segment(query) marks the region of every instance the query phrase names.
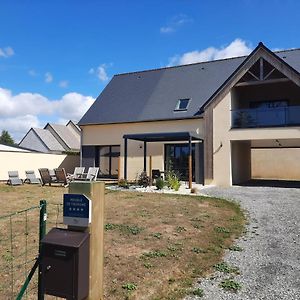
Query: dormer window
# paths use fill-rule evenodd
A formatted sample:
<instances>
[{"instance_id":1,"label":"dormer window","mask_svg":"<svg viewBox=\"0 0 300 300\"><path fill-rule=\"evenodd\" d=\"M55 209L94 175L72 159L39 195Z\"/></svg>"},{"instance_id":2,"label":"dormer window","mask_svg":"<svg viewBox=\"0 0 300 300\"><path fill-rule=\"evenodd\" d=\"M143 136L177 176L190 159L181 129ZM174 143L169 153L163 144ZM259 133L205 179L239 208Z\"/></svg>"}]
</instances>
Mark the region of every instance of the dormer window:
<instances>
[{"instance_id":1,"label":"dormer window","mask_svg":"<svg viewBox=\"0 0 300 300\"><path fill-rule=\"evenodd\" d=\"M188 107L190 100L189 98L185 98L183 99L179 99L175 108L174 111L186 111Z\"/></svg>"}]
</instances>

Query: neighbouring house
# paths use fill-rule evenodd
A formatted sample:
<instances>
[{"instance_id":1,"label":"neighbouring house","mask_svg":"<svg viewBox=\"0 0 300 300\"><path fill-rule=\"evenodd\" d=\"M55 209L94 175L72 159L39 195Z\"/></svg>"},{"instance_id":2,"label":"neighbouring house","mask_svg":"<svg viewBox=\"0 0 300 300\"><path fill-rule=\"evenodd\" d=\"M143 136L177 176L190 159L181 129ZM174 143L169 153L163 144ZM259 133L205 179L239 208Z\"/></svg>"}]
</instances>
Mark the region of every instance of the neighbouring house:
<instances>
[{"instance_id":1,"label":"neighbouring house","mask_svg":"<svg viewBox=\"0 0 300 300\"><path fill-rule=\"evenodd\" d=\"M273 52L261 43L247 56L137 72L115 75L91 107L78 123L81 129L81 164L86 167L100 166L100 176L116 177L134 180L143 169L149 173L149 168L164 171L172 169L180 173L182 179L204 184L212 184L226 186L243 183L253 178L288 179L300 180L300 169L298 165L300 157L300 49Z\"/></svg>"},{"instance_id":2,"label":"neighbouring house","mask_svg":"<svg viewBox=\"0 0 300 300\"><path fill-rule=\"evenodd\" d=\"M80 128L70 120L66 125L62 125L49 123L43 129L35 128L31 128L20 142L18 146L32 150L45 153L61 153L70 151L73 152L79 152L80 148Z\"/></svg>"}]
</instances>

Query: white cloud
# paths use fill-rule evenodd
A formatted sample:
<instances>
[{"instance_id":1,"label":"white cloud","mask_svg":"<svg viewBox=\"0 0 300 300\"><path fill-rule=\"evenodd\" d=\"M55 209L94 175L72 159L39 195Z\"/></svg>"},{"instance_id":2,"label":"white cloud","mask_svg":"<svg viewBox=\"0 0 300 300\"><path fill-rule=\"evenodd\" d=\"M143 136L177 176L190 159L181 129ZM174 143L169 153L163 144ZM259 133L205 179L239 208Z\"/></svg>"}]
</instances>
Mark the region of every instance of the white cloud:
<instances>
[{"instance_id":1,"label":"white cloud","mask_svg":"<svg viewBox=\"0 0 300 300\"><path fill-rule=\"evenodd\" d=\"M176 31L185 24L193 22L193 20L186 15L184 14L180 14L178 15L173 17L169 23L165 26L161 26L160 31L162 34L166 34L171 33Z\"/></svg>"},{"instance_id":2,"label":"white cloud","mask_svg":"<svg viewBox=\"0 0 300 300\"><path fill-rule=\"evenodd\" d=\"M170 33L175 31L175 29L174 28L170 26L165 26L167 27L161 27L160 30L161 33Z\"/></svg>"},{"instance_id":3,"label":"white cloud","mask_svg":"<svg viewBox=\"0 0 300 300\"><path fill-rule=\"evenodd\" d=\"M32 69L28 71L28 74L33 77L37 76L37 74L35 70Z\"/></svg>"},{"instance_id":4,"label":"white cloud","mask_svg":"<svg viewBox=\"0 0 300 300\"><path fill-rule=\"evenodd\" d=\"M45 82L47 83L51 83L53 81L53 77L51 73L50 72L46 72L48 73L45 73Z\"/></svg>"},{"instance_id":5,"label":"white cloud","mask_svg":"<svg viewBox=\"0 0 300 300\"><path fill-rule=\"evenodd\" d=\"M95 69L96 68L91 68L88 73L92 75L95 74L97 77L101 82L105 82L105 81L109 80L109 77L107 73L107 68L111 66L113 64L101 64Z\"/></svg>"},{"instance_id":6,"label":"white cloud","mask_svg":"<svg viewBox=\"0 0 300 300\"><path fill-rule=\"evenodd\" d=\"M240 56L247 55L252 51L252 46L245 41L241 39L236 39L229 44L229 45L218 48L213 47L209 47L203 50L197 50L185 53L181 55L176 55L170 58L168 66L188 64L199 62L208 61L227 58Z\"/></svg>"},{"instance_id":7,"label":"white cloud","mask_svg":"<svg viewBox=\"0 0 300 300\"><path fill-rule=\"evenodd\" d=\"M64 119L78 121L94 102L94 98L93 98L89 96L84 96L78 93L72 92L73 93L68 93L66 94L60 99L56 101L51 102L52 106L55 110L59 117Z\"/></svg>"},{"instance_id":8,"label":"white cloud","mask_svg":"<svg viewBox=\"0 0 300 300\"><path fill-rule=\"evenodd\" d=\"M69 84L69 82L67 80L63 80L59 82L59 87L63 88L67 88Z\"/></svg>"},{"instance_id":9,"label":"white cloud","mask_svg":"<svg viewBox=\"0 0 300 300\"><path fill-rule=\"evenodd\" d=\"M0 48L0 57L2 57L6 58L14 55L14 51L13 48L9 47L4 47L6 48Z\"/></svg>"},{"instance_id":10,"label":"white cloud","mask_svg":"<svg viewBox=\"0 0 300 300\"><path fill-rule=\"evenodd\" d=\"M0 132L4 129L9 131L17 143L31 127L44 127L47 122L59 122L62 120L69 120L78 121L88 109L94 101L92 97L79 94L74 92L65 94L61 99L55 100L51 100L39 94L27 93L21 93L14 96L9 89L0 88Z\"/></svg>"}]
</instances>

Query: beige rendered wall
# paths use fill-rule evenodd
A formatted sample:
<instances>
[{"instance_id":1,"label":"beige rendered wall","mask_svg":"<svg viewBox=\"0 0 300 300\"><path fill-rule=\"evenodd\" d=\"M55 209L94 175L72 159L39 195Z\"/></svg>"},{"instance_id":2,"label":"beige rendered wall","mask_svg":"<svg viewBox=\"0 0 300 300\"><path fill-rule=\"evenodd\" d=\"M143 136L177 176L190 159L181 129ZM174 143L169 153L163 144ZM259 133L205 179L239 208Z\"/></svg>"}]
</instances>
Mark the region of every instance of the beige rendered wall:
<instances>
[{"instance_id":1,"label":"beige rendered wall","mask_svg":"<svg viewBox=\"0 0 300 300\"><path fill-rule=\"evenodd\" d=\"M203 136L203 123L202 119L192 119L190 120L185 120L163 121L119 124L101 125L94 125L82 126L82 145L121 145L121 158L120 162L121 172L120 177L123 178L124 148L123 134L169 132L178 132L187 131L196 132L202 136ZM128 140L128 152L127 165L128 167L127 176L129 180L133 180L143 171L143 142ZM152 156L152 169L157 169L164 170L164 142L160 143L147 143L147 170L149 170L149 156Z\"/></svg>"},{"instance_id":2,"label":"beige rendered wall","mask_svg":"<svg viewBox=\"0 0 300 300\"><path fill-rule=\"evenodd\" d=\"M283 139L300 139L300 127L288 127L266 128L231 129L231 93L229 93L213 108L213 161L214 179L212 183L221 186L230 186L232 183L232 174L231 151L231 142L234 141L268 140Z\"/></svg>"},{"instance_id":3,"label":"beige rendered wall","mask_svg":"<svg viewBox=\"0 0 300 300\"><path fill-rule=\"evenodd\" d=\"M251 145L250 141L243 141L239 142L235 141L231 143L231 152L232 174L232 184L239 184L247 181L251 179Z\"/></svg>"},{"instance_id":4,"label":"beige rendered wall","mask_svg":"<svg viewBox=\"0 0 300 300\"><path fill-rule=\"evenodd\" d=\"M300 180L300 169L297 164L297 162L300 162L300 148L280 148L276 149L252 149L251 153L252 167L252 178L259 179L272 179L295 180Z\"/></svg>"},{"instance_id":5,"label":"beige rendered wall","mask_svg":"<svg viewBox=\"0 0 300 300\"><path fill-rule=\"evenodd\" d=\"M34 170L37 177L39 177L38 168L47 168L52 169L60 167L64 167L68 173L73 173L75 166L79 166L79 156L71 156L54 154L36 153L10 152L0 152L0 180L8 180L8 171L18 171L20 178L25 179L25 170Z\"/></svg>"}]
</instances>

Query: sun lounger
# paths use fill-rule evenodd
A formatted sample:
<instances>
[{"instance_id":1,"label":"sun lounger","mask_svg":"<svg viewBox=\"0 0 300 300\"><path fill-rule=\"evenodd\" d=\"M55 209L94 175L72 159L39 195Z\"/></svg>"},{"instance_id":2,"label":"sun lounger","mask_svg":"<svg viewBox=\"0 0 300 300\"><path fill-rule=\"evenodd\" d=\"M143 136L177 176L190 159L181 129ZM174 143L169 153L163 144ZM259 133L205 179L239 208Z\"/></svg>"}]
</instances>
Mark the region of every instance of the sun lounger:
<instances>
[{"instance_id":1,"label":"sun lounger","mask_svg":"<svg viewBox=\"0 0 300 300\"><path fill-rule=\"evenodd\" d=\"M68 186L69 182L69 180L67 178L66 173L64 168L56 168L58 169L54 169L56 180L53 182L58 183L60 183L64 185L66 187Z\"/></svg>"},{"instance_id":2,"label":"sun lounger","mask_svg":"<svg viewBox=\"0 0 300 300\"><path fill-rule=\"evenodd\" d=\"M91 167L88 169L88 173L84 173L82 177L82 178L76 180L92 181L96 181L99 170L99 167Z\"/></svg>"},{"instance_id":3,"label":"sun lounger","mask_svg":"<svg viewBox=\"0 0 300 300\"><path fill-rule=\"evenodd\" d=\"M10 185L14 186L15 185L22 185L23 183L22 179L19 178L19 176L18 171L8 171L8 175L9 179L7 180L7 184Z\"/></svg>"},{"instance_id":4,"label":"sun lounger","mask_svg":"<svg viewBox=\"0 0 300 300\"><path fill-rule=\"evenodd\" d=\"M40 179L36 177L34 170L27 170L25 171L26 179L25 178L24 183L27 182L31 184L41 184L41 183Z\"/></svg>"},{"instance_id":5,"label":"sun lounger","mask_svg":"<svg viewBox=\"0 0 300 300\"><path fill-rule=\"evenodd\" d=\"M75 180L80 179L82 178L84 173L85 167L75 167L74 172L73 174L69 174L68 172L67 177L70 180Z\"/></svg>"},{"instance_id":6,"label":"sun lounger","mask_svg":"<svg viewBox=\"0 0 300 300\"><path fill-rule=\"evenodd\" d=\"M53 181L48 168L40 168L39 171L42 183L42 186L46 185L44 184L49 184L51 186L52 181Z\"/></svg>"}]
</instances>

